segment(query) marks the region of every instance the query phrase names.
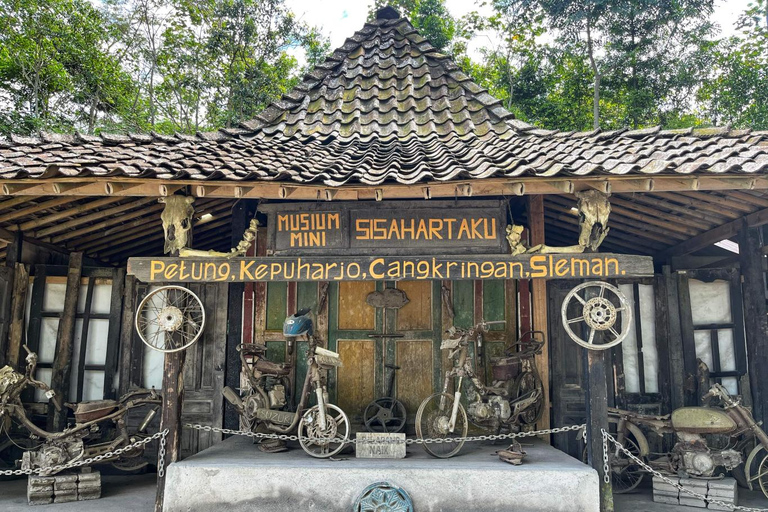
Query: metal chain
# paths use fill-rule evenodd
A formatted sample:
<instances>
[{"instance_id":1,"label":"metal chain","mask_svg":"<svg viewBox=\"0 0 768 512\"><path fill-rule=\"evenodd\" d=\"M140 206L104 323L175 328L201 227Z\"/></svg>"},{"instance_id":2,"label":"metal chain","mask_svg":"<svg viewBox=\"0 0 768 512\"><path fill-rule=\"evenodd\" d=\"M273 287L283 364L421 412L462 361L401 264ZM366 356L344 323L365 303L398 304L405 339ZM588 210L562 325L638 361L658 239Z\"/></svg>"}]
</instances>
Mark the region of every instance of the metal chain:
<instances>
[{"instance_id":1,"label":"metal chain","mask_svg":"<svg viewBox=\"0 0 768 512\"><path fill-rule=\"evenodd\" d=\"M158 452L158 456L157 473L159 478L162 478L165 474L165 466L166 446L167 436L163 435L160 440ZM168 428L163 431L167 434Z\"/></svg>"},{"instance_id":2,"label":"metal chain","mask_svg":"<svg viewBox=\"0 0 768 512\"><path fill-rule=\"evenodd\" d=\"M86 459L59 465L33 469L26 469L6 470L0 471L0 476L12 476L31 475L35 474L40 475L51 475L67 469L94 464L102 461L106 459L110 459L129 451L147 444L159 438L161 439L161 445L164 445L166 437L168 433L168 429L156 433L151 436L111 451Z\"/></svg>"},{"instance_id":3,"label":"metal chain","mask_svg":"<svg viewBox=\"0 0 768 512\"><path fill-rule=\"evenodd\" d=\"M405 440L406 444L435 444L464 441L486 441L532 437L544 434L554 434L578 430L586 426L582 424L535 431L490 435L444 438L410 438ZM275 439L287 441L298 441L299 437L295 435L289 435L270 433L258 433L250 431L237 430L187 423L186 427L198 430L233 435L240 435L253 438L270 439ZM401 440L394 439L388 440L366 440L335 438L315 438L301 436L305 440L313 442L354 444L401 444Z\"/></svg>"},{"instance_id":4,"label":"metal chain","mask_svg":"<svg viewBox=\"0 0 768 512\"><path fill-rule=\"evenodd\" d=\"M610 477L610 473L609 460L607 439L605 435L603 435L602 443L603 447L603 480L606 485L611 483ZM601 429L603 433L606 431Z\"/></svg>"},{"instance_id":5,"label":"metal chain","mask_svg":"<svg viewBox=\"0 0 768 512\"><path fill-rule=\"evenodd\" d=\"M601 429L603 438L604 458L606 461L608 457L608 441L610 441L629 458L633 460L646 471L661 479L666 483L676 488L681 492L683 492L707 503L714 504L729 510L749 512L768 512L768 509L738 506L702 495L691 490L667 477L633 454L604 429Z\"/></svg>"}]
</instances>

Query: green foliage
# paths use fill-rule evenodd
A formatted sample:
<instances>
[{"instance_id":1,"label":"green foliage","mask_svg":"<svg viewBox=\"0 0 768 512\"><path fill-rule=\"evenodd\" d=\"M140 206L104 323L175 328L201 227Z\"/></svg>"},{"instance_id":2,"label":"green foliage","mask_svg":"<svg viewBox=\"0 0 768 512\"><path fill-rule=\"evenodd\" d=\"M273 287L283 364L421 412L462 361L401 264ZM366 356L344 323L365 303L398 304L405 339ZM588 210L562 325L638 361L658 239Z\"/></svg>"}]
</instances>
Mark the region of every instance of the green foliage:
<instances>
[{"instance_id":1,"label":"green foliage","mask_svg":"<svg viewBox=\"0 0 768 512\"><path fill-rule=\"evenodd\" d=\"M439 50L449 50L456 34L456 21L450 14L443 0L375 0L374 4L369 13L369 19L373 19L377 10L388 5L400 11L401 16L407 18L423 37Z\"/></svg>"}]
</instances>

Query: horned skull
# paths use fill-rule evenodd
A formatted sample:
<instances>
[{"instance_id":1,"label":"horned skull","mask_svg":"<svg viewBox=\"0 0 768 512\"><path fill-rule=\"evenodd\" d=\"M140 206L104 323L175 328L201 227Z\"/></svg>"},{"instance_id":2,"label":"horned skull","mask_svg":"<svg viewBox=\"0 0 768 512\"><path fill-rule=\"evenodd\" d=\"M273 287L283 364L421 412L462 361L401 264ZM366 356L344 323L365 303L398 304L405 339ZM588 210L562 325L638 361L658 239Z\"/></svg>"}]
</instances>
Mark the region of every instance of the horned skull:
<instances>
[{"instance_id":1,"label":"horned skull","mask_svg":"<svg viewBox=\"0 0 768 512\"><path fill-rule=\"evenodd\" d=\"M597 250L609 232L607 225L611 207L607 195L597 190L588 190L575 193L578 199L577 205L580 221L580 226L579 245L586 247L593 251Z\"/></svg>"},{"instance_id":2,"label":"horned skull","mask_svg":"<svg viewBox=\"0 0 768 512\"><path fill-rule=\"evenodd\" d=\"M168 254L172 254L176 253L188 245L188 234L192 226L192 217L194 213L194 208L192 205L194 198L185 196L175 195L162 198L158 201L165 204L161 218L165 236L164 253Z\"/></svg>"}]
</instances>

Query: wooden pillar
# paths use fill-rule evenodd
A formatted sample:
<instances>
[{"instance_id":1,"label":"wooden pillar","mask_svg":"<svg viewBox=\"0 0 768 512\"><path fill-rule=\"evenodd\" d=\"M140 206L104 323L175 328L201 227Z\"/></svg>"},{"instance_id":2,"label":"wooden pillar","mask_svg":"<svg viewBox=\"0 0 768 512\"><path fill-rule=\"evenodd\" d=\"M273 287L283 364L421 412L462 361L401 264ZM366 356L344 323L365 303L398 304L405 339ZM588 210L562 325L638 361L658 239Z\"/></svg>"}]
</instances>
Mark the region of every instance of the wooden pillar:
<instances>
[{"instance_id":1,"label":"wooden pillar","mask_svg":"<svg viewBox=\"0 0 768 512\"><path fill-rule=\"evenodd\" d=\"M135 358L133 354L143 348L143 342L140 348L137 344L136 333L134 326L137 304L137 281L135 276L127 275L125 281L123 296L120 334L119 377L120 395L124 394L130 390L133 385L139 386L142 381L138 378L142 369L138 366L141 362L141 358Z\"/></svg>"},{"instance_id":2,"label":"wooden pillar","mask_svg":"<svg viewBox=\"0 0 768 512\"><path fill-rule=\"evenodd\" d=\"M665 303L660 306L667 308L668 330L669 342L667 346L668 350L670 391L670 411L685 406L685 368L683 356L683 349L681 319L681 313L679 303L678 279L671 271L671 266L663 266L663 273L666 297Z\"/></svg>"},{"instance_id":3,"label":"wooden pillar","mask_svg":"<svg viewBox=\"0 0 768 512\"><path fill-rule=\"evenodd\" d=\"M749 380L753 402L753 416L757 422L766 421L768 417L768 387L765 380L768 370L768 352L765 348L765 341L768 337L768 320L766 308L766 298L764 278L761 234L759 228L749 228L745 222L739 233L739 254L742 278L742 286L747 354Z\"/></svg>"},{"instance_id":4,"label":"wooden pillar","mask_svg":"<svg viewBox=\"0 0 768 512\"><path fill-rule=\"evenodd\" d=\"M243 342L244 313L243 308L243 302L246 287L244 283L230 283L228 294L227 330L226 353L225 385L235 389L240 388L240 361L237 346ZM251 200L240 200L235 205L232 213L231 230L231 243L234 248L242 239L244 233L253 217L258 203ZM224 428L235 429L239 428L239 413L224 399L224 411L223 418ZM257 302L254 307L262 307ZM252 327L252 322L245 322ZM259 232L264 231L263 227Z\"/></svg>"},{"instance_id":5,"label":"wooden pillar","mask_svg":"<svg viewBox=\"0 0 768 512\"><path fill-rule=\"evenodd\" d=\"M7 246L6 255L6 264L4 268L0 269L0 273L4 274L1 282L5 283L6 288L0 295L2 302L0 302L0 368L8 363L16 366L16 360L7 360L6 357L10 349L9 337L11 326L14 320L13 311L13 302L17 286L16 279L16 270L18 265L21 261L21 252L23 241L23 235L21 231L17 231L14 235L13 241ZM28 280L28 274L23 278Z\"/></svg>"},{"instance_id":6,"label":"wooden pillar","mask_svg":"<svg viewBox=\"0 0 768 512\"><path fill-rule=\"evenodd\" d=\"M531 284L532 302L531 307L533 319L532 325L533 329L547 333L548 329L547 308L547 282L542 279L532 279ZM542 416L538 423L537 428L550 428L550 390L549 367L549 340L547 339L542 349L541 355L536 358L536 366L542 381L543 389L543 409ZM545 232L543 195L528 196L528 218L530 234L530 245L545 244ZM551 436L545 436L548 441Z\"/></svg>"},{"instance_id":7,"label":"wooden pillar","mask_svg":"<svg viewBox=\"0 0 768 512\"><path fill-rule=\"evenodd\" d=\"M121 268L113 270L112 279L109 321L107 339L107 352L105 358L105 366L104 393L106 398L116 398L120 395L114 387L115 376L118 371L118 359L120 348L120 337L122 321L121 317L123 309L123 296L126 273L126 269Z\"/></svg>"},{"instance_id":8,"label":"wooden pillar","mask_svg":"<svg viewBox=\"0 0 768 512\"><path fill-rule=\"evenodd\" d=\"M63 310L58 325L56 351L52 369L51 387L58 397L61 405L68 401L68 396L71 372L77 308L82 272L82 260L83 254L79 252L70 253ZM54 406L50 403L48 414L48 430L60 431L66 426L67 410L57 411Z\"/></svg>"},{"instance_id":9,"label":"wooden pillar","mask_svg":"<svg viewBox=\"0 0 768 512\"><path fill-rule=\"evenodd\" d=\"M23 340L25 327L26 300L29 287L29 273L27 267L21 263L16 263L13 275L13 286L11 292L11 305L9 317L7 356L7 363L20 370L24 368L20 361L24 358L21 357Z\"/></svg>"},{"instance_id":10,"label":"wooden pillar","mask_svg":"<svg viewBox=\"0 0 768 512\"><path fill-rule=\"evenodd\" d=\"M155 506L155 512L162 512L166 477L169 465L179 460L180 456L180 444L182 433L182 425L181 421L183 401L184 382L183 373L186 350L165 354L163 374L161 419L160 430L169 429L165 441L165 448L166 452L164 462L165 470L162 476L158 475L157 490Z\"/></svg>"},{"instance_id":11,"label":"wooden pillar","mask_svg":"<svg viewBox=\"0 0 768 512\"><path fill-rule=\"evenodd\" d=\"M584 380L586 384L587 442L588 464L597 471L599 476L600 494L600 512L612 512L614 508L611 484L604 481L604 461L603 456L602 429L608 430L607 391L607 373L608 369L607 360L609 355L606 350L593 350L583 349L584 367Z\"/></svg>"}]
</instances>

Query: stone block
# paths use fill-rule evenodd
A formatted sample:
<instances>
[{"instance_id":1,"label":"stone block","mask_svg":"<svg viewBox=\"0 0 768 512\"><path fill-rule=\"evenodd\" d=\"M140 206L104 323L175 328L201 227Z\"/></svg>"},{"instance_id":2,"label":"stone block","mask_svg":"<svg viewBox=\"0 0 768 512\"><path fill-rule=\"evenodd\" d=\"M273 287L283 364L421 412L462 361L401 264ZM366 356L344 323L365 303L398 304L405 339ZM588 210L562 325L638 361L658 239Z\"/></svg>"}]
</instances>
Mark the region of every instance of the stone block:
<instances>
[{"instance_id":1,"label":"stone block","mask_svg":"<svg viewBox=\"0 0 768 512\"><path fill-rule=\"evenodd\" d=\"M653 501L657 503L668 504L678 505L679 501L677 496L663 496L665 495L658 496L654 495L653 500Z\"/></svg>"},{"instance_id":2,"label":"stone block","mask_svg":"<svg viewBox=\"0 0 768 512\"><path fill-rule=\"evenodd\" d=\"M679 504L685 506L695 507L702 508L707 508L707 503L703 500L691 497L685 494L681 493L679 500ZM688 496L688 497L684 497L684 496Z\"/></svg>"},{"instance_id":3,"label":"stone block","mask_svg":"<svg viewBox=\"0 0 768 512\"><path fill-rule=\"evenodd\" d=\"M382 433L356 432L356 457L361 458L384 459L401 459L406 457L406 442L404 433Z\"/></svg>"},{"instance_id":4,"label":"stone block","mask_svg":"<svg viewBox=\"0 0 768 512\"><path fill-rule=\"evenodd\" d=\"M64 491L56 492L54 499L54 503L64 503L78 501L76 489L71 491Z\"/></svg>"}]
</instances>

